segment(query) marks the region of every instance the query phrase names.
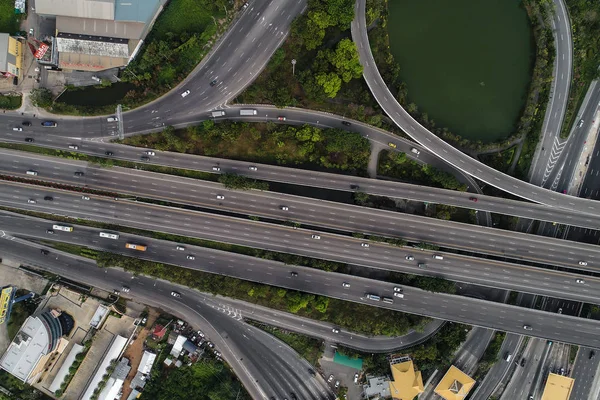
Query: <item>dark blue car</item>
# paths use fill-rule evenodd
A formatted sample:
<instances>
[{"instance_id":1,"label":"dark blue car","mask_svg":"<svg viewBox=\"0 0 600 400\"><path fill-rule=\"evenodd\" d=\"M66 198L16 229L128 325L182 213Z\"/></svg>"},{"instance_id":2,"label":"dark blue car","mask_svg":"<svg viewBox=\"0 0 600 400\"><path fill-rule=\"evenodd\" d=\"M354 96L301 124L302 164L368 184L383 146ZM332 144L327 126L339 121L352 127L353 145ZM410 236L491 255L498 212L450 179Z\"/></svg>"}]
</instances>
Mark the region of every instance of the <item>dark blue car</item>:
<instances>
[{"instance_id":1,"label":"dark blue car","mask_svg":"<svg viewBox=\"0 0 600 400\"><path fill-rule=\"evenodd\" d=\"M41 124L42 126L47 127L56 127L57 125L57 123L53 121L43 121Z\"/></svg>"}]
</instances>

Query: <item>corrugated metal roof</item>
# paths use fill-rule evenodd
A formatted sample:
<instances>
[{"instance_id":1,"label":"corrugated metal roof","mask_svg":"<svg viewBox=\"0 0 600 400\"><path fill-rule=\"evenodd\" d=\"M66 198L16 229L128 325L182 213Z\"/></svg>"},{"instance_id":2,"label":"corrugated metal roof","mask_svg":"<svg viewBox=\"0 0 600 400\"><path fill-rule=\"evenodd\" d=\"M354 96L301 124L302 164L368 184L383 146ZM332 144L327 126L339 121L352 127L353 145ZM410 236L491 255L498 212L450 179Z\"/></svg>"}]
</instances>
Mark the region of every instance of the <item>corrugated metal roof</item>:
<instances>
[{"instance_id":1,"label":"corrugated metal roof","mask_svg":"<svg viewBox=\"0 0 600 400\"><path fill-rule=\"evenodd\" d=\"M35 5L37 14L59 16L68 16L84 18L91 18L109 20L115 20L115 0L36 0Z\"/></svg>"},{"instance_id":2,"label":"corrugated metal roof","mask_svg":"<svg viewBox=\"0 0 600 400\"><path fill-rule=\"evenodd\" d=\"M0 33L0 71L7 71L8 66L7 65L8 56L9 38L10 35L7 33Z\"/></svg>"},{"instance_id":3,"label":"corrugated metal roof","mask_svg":"<svg viewBox=\"0 0 600 400\"><path fill-rule=\"evenodd\" d=\"M82 54L99 56L125 58L129 58L129 49L127 40L110 40L110 38L105 38L108 40L98 40L89 36L80 38L70 37L66 37L61 34L56 38L57 50L60 52Z\"/></svg>"},{"instance_id":4,"label":"corrugated metal roof","mask_svg":"<svg viewBox=\"0 0 600 400\"><path fill-rule=\"evenodd\" d=\"M99 36L119 38L130 39L140 39L144 31L145 23L102 20L103 19L82 18L63 16L56 16L56 29L60 32L85 35Z\"/></svg>"},{"instance_id":5,"label":"corrugated metal roof","mask_svg":"<svg viewBox=\"0 0 600 400\"><path fill-rule=\"evenodd\" d=\"M161 4L161 0L116 0L115 13L114 19L120 21L140 22L145 24L150 22Z\"/></svg>"}]
</instances>

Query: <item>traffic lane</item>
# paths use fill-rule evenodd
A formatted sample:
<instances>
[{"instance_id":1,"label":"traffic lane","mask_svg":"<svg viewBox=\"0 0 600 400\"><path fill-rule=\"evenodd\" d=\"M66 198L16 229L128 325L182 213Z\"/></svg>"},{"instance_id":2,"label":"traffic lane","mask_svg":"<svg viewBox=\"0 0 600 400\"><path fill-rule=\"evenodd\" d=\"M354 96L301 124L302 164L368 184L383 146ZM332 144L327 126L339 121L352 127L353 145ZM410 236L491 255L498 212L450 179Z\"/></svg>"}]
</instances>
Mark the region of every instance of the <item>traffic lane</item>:
<instances>
[{"instance_id":1,"label":"traffic lane","mask_svg":"<svg viewBox=\"0 0 600 400\"><path fill-rule=\"evenodd\" d=\"M155 231L158 224L161 231L271 250L400 272L443 277L462 282L472 282L502 289L517 289L529 292L553 295L560 293L566 298L579 301L597 302L598 286L600 282L590 277L563 272L451 254L441 260L434 258L434 252L403 248L380 243L369 243L363 240L330 234L316 234L306 230L242 220L232 220L227 217L141 203L109 200L99 197L83 201L80 196L69 192L54 191L54 201L41 201L35 204L25 204L28 198L41 198L50 191L35 193L39 189L24 185L18 189L18 195L6 190L0 193L0 203L8 206L74 217L88 218ZM584 279L584 283L577 283L576 279ZM428 263L421 268L419 263ZM409 261L410 255L416 259Z\"/></svg>"},{"instance_id":2,"label":"traffic lane","mask_svg":"<svg viewBox=\"0 0 600 400\"><path fill-rule=\"evenodd\" d=\"M363 76L377 102L390 118L412 138L432 152L436 154L455 167L493 186L519 197L539 203L550 205L559 208L573 210L579 210L584 213L598 216L600 212L600 205L588 200L557 195L556 193L519 180L498 171L468 156L445 142L422 126L400 106L380 75L370 49L366 25L365 6L366 0L358 0L355 5L355 17L351 25L352 37L357 46L360 60L363 67ZM568 204L574 202L574 207Z\"/></svg>"},{"instance_id":3,"label":"traffic lane","mask_svg":"<svg viewBox=\"0 0 600 400\"><path fill-rule=\"evenodd\" d=\"M54 250L51 257L41 255L40 251L31 251L37 246L24 244L16 240L0 240L0 254L21 261L27 265L35 266L70 279L112 292L116 288L120 288L123 284L128 285L136 284L134 292L127 296L139 302L165 310L201 328L222 352L224 358L232 368L253 398L266 398L263 393L273 391L264 385L262 377L252 366L237 357L238 354L245 354L245 348L241 347L234 353L229 351L229 347L224 345L223 339L208 320L197 311L188 307L182 307L182 302L175 302L174 298L169 295L171 290L181 290L175 285L138 275L134 281L131 274L118 269L108 268L100 269L92 261ZM215 315L220 318L229 318L222 315ZM276 353L271 352L275 358ZM260 384L256 381L258 377Z\"/></svg>"},{"instance_id":4,"label":"traffic lane","mask_svg":"<svg viewBox=\"0 0 600 400\"><path fill-rule=\"evenodd\" d=\"M154 261L186 266L190 268L310 293L332 297L395 310L512 332L537 336L569 343L586 345L597 348L600 344L597 334L600 330L600 322L536 310L527 309L478 299L438 293L431 293L412 287L403 287L404 297L391 303L368 300L364 293L371 293L396 299L393 295L395 284L318 270L306 267L281 265L277 267L267 264L261 259L255 259L251 266L245 261L238 265L235 261L241 259L239 255L224 253L227 257L226 263L191 265L183 264L184 258L180 256L173 259L173 253L181 253L173 247L173 243L156 239L142 238L147 245L155 249L157 254L122 250L118 253ZM524 325L531 326L531 330L524 329ZM335 341L335 332L333 332L331 341ZM40 237L39 232L31 237ZM290 273L295 271L298 275L294 276ZM64 240L62 236L54 240ZM348 282L350 287L341 283Z\"/></svg>"},{"instance_id":5,"label":"traffic lane","mask_svg":"<svg viewBox=\"0 0 600 400\"><path fill-rule=\"evenodd\" d=\"M104 169L92 167L85 163L44 158L33 160L22 158L21 152L12 163L8 160L0 161L0 169L15 176L31 178L27 173L27 169L34 169L39 179L103 190L114 191L238 213L245 212L250 214L294 221L337 229L391 236L401 236L408 240L430 242L456 248L461 248L521 259L530 259L556 265L571 265L581 269L587 269L578 262L585 261L590 265L599 254L591 255L598 247L578 244L558 239L545 239L542 245L538 236L499 230L405 214L270 192L252 191L224 191L222 185L210 182L119 168ZM439 233L441 228L450 235ZM75 176L75 173L84 173L84 176ZM467 237L474 240L463 241ZM283 206L289 207L285 212Z\"/></svg>"},{"instance_id":6,"label":"traffic lane","mask_svg":"<svg viewBox=\"0 0 600 400\"><path fill-rule=\"evenodd\" d=\"M595 354L596 351L592 349L584 347L580 347L572 369L571 378L574 378L574 383L572 393L573 398L580 399L585 399L592 395L592 390L598 377L597 376L598 369L600 368L600 363ZM593 356L591 356L591 351L595 352Z\"/></svg>"}]
</instances>

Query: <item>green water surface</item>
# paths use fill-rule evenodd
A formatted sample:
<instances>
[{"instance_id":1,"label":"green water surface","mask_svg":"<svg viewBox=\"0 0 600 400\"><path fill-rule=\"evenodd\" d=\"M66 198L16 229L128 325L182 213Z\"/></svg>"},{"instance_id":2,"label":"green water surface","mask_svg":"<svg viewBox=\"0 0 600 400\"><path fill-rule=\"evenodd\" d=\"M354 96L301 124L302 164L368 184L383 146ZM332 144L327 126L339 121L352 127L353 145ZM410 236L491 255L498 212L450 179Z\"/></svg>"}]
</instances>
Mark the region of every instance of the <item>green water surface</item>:
<instances>
[{"instance_id":1,"label":"green water surface","mask_svg":"<svg viewBox=\"0 0 600 400\"><path fill-rule=\"evenodd\" d=\"M469 139L490 142L504 138L513 133L525 103L533 66L535 46L528 17L521 0L389 0L389 21L390 49L400 67L400 77L407 84L409 101L415 103L421 112L426 112L438 127L447 127L452 132Z\"/></svg>"}]
</instances>

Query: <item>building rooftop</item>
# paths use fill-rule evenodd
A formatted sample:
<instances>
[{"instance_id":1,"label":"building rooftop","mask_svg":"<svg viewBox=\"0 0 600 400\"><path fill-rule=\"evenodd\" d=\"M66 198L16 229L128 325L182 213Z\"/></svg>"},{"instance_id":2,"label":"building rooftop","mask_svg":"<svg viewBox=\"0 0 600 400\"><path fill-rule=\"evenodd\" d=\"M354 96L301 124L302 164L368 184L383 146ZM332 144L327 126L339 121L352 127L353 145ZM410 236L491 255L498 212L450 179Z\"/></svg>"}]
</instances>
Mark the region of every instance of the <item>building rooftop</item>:
<instances>
[{"instance_id":1,"label":"building rooftop","mask_svg":"<svg viewBox=\"0 0 600 400\"><path fill-rule=\"evenodd\" d=\"M115 16L114 19L118 21L139 22L146 24L152 20L158 9L165 1L157 0L116 0Z\"/></svg>"},{"instance_id":2,"label":"building rooftop","mask_svg":"<svg viewBox=\"0 0 600 400\"><path fill-rule=\"evenodd\" d=\"M137 371L143 374L148 374L151 370L154 362L156 358L156 354L148 351L146 350L143 354L142 358L138 367Z\"/></svg>"},{"instance_id":3,"label":"building rooftop","mask_svg":"<svg viewBox=\"0 0 600 400\"><path fill-rule=\"evenodd\" d=\"M48 390L52 393L59 389L65 378L69 374L69 370L71 366L75 360L76 356L84 350L84 346L75 343L66 358L52 382Z\"/></svg>"},{"instance_id":4,"label":"building rooftop","mask_svg":"<svg viewBox=\"0 0 600 400\"><path fill-rule=\"evenodd\" d=\"M187 340L186 336L180 335L179 335L176 340L176 341L171 350L170 354L175 357L178 357L181 352L183 349L184 344Z\"/></svg>"},{"instance_id":5,"label":"building rooftop","mask_svg":"<svg viewBox=\"0 0 600 400\"><path fill-rule=\"evenodd\" d=\"M550 373L547 380L541 400L568 400L571 394L573 387L574 383L574 379L560 375L552 373Z\"/></svg>"},{"instance_id":6,"label":"building rooftop","mask_svg":"<svg viewBox=\"0 0 600 400\"><path fill-rule=\"evenodd\" d=\"M56 29L60 32L83 35L102 37L108 37L130 39L141 39L144 32L145 23L107 20L88 18L81 18L66 16L56 16Z\"/></svg>"},{"instance_id":7,"label":"building rooftop","mask_svg":"<svg viewBox=\"0 0 600 400\"><path fill-rule=\"evenodd\" d=\"M167 328L164 326L160 324L156 324L152 333L153 338L162 339L167 331ZM175 334L173 331L171 334Z\"/></svg>"},{"instance_id":8,"label":"building rooftop","mask_svg":"<svg viewBox=\"0 0 600 400\"><path fill-rule=\"evenodd\" d=\"M117 358L125 346L127 339L121 336L115 336L110 346L106 352L100 364L95 372L83 394L80 398L80 400L91 400L95 390L98 386L112 361Z\"/></svg>"},{"instance_id":9,"label":"building rooftop","mask_svg":"<svg viewBox=\"0 0 600 400\"><path fill-rule=\"evenodd\" d=\"M91 18L107 20L115 20L115 0L35 0L36 14L58 16L68 16L82 18Z\"/></svg>"},{"instance_id":10,"label":"building rooftop","mask_svg":"<svg viewBox=\"0 0 600 400\"><path fill-rule=\"evenodd\" d=\"M0 33L0 71L7 71L8 58L9 54L8 55L9 45L9 39L10 35L7 33ZM4 288L8 294L4 295L6 296L10 295L9 291L12 292L12 289ZM5 307L8 308L8 303Z\"/></svg>"},{"instance_id":11,"label":"building rooftop","mask_svg":"<svg viewBox=\"0 0 600 400\"><path fill-rule=\"evenodd\" d=\"M435 389L434 392L446 400L462 400L466 398L468 394L475 384L475 380L454 366L451 366Z\"/></svg>"},{"instance_id":12,"label":"building rooftop","mask_svg":"<svg viewBox=\"0 0 600 400\"><path fill-rule=\"evenodd\" d=\"M424 391L422 376L420 371L416 371L412 360L410 360L390 365L393 377L393 380L389 382L390 392L393 399L402 400L411 400Z\"/></svg>"},{"instance_id":13,"label":"building rooftop","mask_svg":"<svg viewBox=\"0 0 600 400\"><path fill-rule=\"evenodd\" d=\"M363 385L363 390L366 398L370 398L374 396L385 397L390 397L389 384L389 380L384 377L369 377L367 384Z\"/></svg>"}]
</instances>

